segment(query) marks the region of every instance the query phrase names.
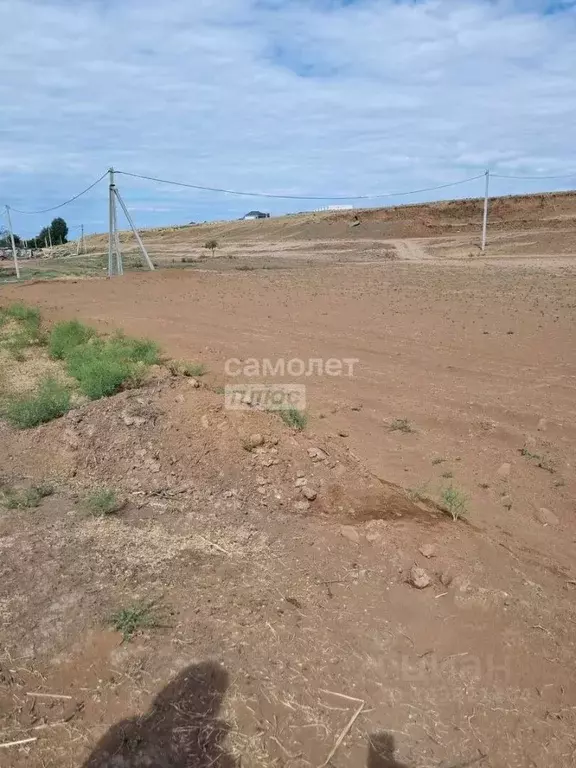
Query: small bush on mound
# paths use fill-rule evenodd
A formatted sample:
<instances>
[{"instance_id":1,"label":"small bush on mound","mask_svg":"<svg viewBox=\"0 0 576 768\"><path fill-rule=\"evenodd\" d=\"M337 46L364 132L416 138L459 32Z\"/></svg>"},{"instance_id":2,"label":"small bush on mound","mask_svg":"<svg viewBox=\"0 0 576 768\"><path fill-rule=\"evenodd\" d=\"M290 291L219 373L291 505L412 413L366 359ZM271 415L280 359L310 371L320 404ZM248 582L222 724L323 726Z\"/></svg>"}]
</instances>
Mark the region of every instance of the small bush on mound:
<instances>
[{"instance_id":1,"label":"small bush on mound","mask_svg":"<svg viewBox=\"0 0 576 768\"><path fill-rule=\"evenodd\" d=\"M295 408L288 408L280 411L280 415L285 424L292 428L296 429L300 431L306 427L307 423L307 415Z\"/></svg>"},{"instance_id":2,"label":"small bush on mound","mask_svg":"<svg viewBox=\"0 0 576 768\"><path fill-rule=\"evenodd\" d=\"M14 426L21 429L31 428L50 421L63 415L70 410L70 394L66 388L54 379L49 377L42 380L35 394L9 399L4 409L4 414L7 420Z\"/></svg>"},{"instance_id":3,"label":"small bush on mound","mask_svg":"<svg viewBox=\"0 0 576 768\"><path fill-rule=\"evenodd\" d=\"M54 359L62 360L67 358L76 347L84 345L95 336L95 330L83 324L76 320L57 323L52 330L49 339L49 350L50 356Z\"/></svg>"}]
</instances>

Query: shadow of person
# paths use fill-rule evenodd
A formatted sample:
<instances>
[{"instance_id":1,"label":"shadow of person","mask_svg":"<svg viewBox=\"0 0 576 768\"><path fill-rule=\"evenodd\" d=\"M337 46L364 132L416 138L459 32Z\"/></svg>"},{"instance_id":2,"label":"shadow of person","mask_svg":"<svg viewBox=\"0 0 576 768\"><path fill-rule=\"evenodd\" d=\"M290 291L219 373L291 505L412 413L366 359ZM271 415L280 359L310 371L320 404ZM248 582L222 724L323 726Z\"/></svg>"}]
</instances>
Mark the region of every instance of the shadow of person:
<instances>
[{"instance_id":1,"label":"shadow of person","mask_svg":"<svg viewBox=\"0 0 576 768\"><path fill-rule=\"evenodd\" d=\"M162 690L153 701L150 710L144 715L122 721L113 726L98 743L82 768L234 768L236 762L223 746L229 727L224 721L217 719L229 680L227 672L218 663L206 662L187 667Z\"/></svg>"},{"instance_id":2,"label":"shadow of person","mask_svg":"<svg viewBox=\"0 0 576 768\"><path fill-rule=\"evenodd\" d=\"M410 768L407 764L397 761L394 756L395 751L395 744L394 737L385 731L369 735L368 750L368 754L366 768Z\"/></svg>"}]
</instances>

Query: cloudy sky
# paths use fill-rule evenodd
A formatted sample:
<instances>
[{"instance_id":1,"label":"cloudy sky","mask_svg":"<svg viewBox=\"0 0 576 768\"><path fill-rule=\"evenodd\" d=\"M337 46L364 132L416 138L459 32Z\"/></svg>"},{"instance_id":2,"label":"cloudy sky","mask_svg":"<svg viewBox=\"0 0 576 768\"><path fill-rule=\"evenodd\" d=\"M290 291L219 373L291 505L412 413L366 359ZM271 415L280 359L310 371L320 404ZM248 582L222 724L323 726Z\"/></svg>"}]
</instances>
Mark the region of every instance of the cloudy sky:
<instances>
[{"instance_id":1,"label":"cloudy sky","mask_svg":"<svg viewBox=\"0 0 576 768\"><path fill-rule=\"evenodd\" d=\"M375 194L423 188L474 176L488 167L504 175L556 175L576 172L576 0L0 0L0 204L28 210L50 207L80 191L112 165L121 170L209 186L287 194L334 196ZM141 226L236 217L255 207L275 213L319 207L322 203L251 199L171 187L119 176L119 188ZM85 224L88 232L106 227L106 187L104 182L61 212L71 225ZM494 181L494 193L534 191L576 186L575 180ZM385 204L481 194L482 181L409 198L389 198ZM16 231L31 235L53 215L27 216L13 213Z\"/></svg>"}]
</instances>

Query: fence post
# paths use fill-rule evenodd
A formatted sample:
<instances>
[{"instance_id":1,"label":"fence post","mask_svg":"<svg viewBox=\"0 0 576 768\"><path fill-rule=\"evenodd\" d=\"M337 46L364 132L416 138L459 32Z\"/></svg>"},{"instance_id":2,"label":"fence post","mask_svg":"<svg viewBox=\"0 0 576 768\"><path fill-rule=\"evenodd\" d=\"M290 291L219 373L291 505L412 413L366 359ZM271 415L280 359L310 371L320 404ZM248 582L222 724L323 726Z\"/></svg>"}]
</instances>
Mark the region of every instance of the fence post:
<instances>
[{"instance_id":1,"label":"fence post","mask_svg":"<svg viewBox=\"0 0 576 768\"><path fill-rule=\"evenodd\" d=\"M485 176L486 183L485 186L485 191L484 206L483 219L482 240L481 251L485 252L487 240L488 207L489 205L489 191L490 171L486 169Z\"/></svg>"},{"instance_id":2,"label":"fence post","mask_svg":"<svg viewBox=\"0 0 576 768\"><path fill-rule=\"evenodd\" d=\"M20 272L16 249L14 236L11 219L10 210L9 206L6 204L6 212L10 235L13 258L16 274L17 279L20 279Z\"/></svg>"}]
</instances>

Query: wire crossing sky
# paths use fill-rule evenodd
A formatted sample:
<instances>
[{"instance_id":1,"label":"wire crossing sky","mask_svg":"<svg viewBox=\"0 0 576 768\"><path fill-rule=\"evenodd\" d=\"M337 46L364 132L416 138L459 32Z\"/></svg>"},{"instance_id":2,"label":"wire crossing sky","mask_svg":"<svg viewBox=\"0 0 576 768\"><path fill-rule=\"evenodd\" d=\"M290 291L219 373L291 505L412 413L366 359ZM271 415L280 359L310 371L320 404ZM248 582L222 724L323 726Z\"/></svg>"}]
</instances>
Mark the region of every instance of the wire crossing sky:
<instances>
[{"instance_id":1,"label":"wire crossing sky","mask_svg":"<svg viewBox=\"0 0 576 768\"><path fill-rule=\"evenodd\" d=\"M60 203L112 165L156 179L175 180L199 189L121 176L123 194L140 227L241 216L261 202L201 188L269 192L266 209L273 214L315 208L314 200L296 202L297 197L378 199L384 193L389 204L405 201L393 191L423 190L408 201L483 194L475 180L443 193L443 184L481 175L487 167L494 174L493 195L567 188L575 182L564 175L576 167L573 127L576 123L576 2L568 0L305 0L166 0L161 4L147 0L0 0L0 29L11 29L0 47L4 76L0 81L0 199L14 207L16 231L34 235ZM106 227L106 188L102 183L65 208L70 225L85 224L88 232ZM45 212L24 219L16 210Z\"/></svg>"}]
</instances>

